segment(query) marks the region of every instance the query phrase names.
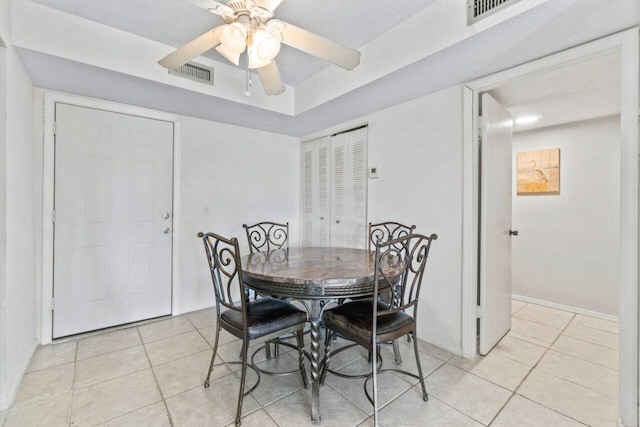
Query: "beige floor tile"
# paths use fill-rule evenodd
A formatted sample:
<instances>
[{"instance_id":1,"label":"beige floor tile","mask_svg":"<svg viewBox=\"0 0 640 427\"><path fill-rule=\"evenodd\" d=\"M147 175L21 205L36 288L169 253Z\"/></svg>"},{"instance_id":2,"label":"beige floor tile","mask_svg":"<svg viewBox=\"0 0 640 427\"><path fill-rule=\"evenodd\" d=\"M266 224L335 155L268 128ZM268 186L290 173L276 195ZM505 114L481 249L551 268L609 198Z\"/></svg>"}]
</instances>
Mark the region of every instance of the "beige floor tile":
<instances>
[{"instance_id":1,"label":"beige floor tile","mask_svg":"<svg viewBox=\"0 0 640 427\"><path fill-rule=\"evenodd\" d=\"M220 359L226 362L231 362L240 361L240 354L242 346L242 340L236 340L226 344L220 344L218 347L216 363L220 363ZM261 350L256 354L254 360L256 364L266 360L266 354L263 349L264 345L251 342L249 349L249 357L251 358L254 352L259 349ZM289 350L285 347L281 347L281 353L285 353ZM273 346L272 351L273 353Z\"/></svg>"},{"instance_id":2,"label":"beige floor tile","mask_svg":"<svg viewBox=\"0 0 640 427\"><path fill-rule=\"evenodd\" d=\"M166 402L175 427L188 426L223 426L235 421L239 386L239 381L232 375L228 375L211 383L210 388L197 387L167 399ZM242 414L246 416L259 408L258 402L249 394L244 398Z\"/></svg>"},{"instance_id":3,"label":"beige floor tile","mask_svg":"<svg viewBox=\"0 0 640 427\"><path fill-rule=\"evenodd\" d=\"M142 344L137 329L134 327L101 334L85 338L78 340L77 360L81 360L90 357L108 353L127 348L136 346Z\"/></svg>"},{"instance_id":4,"label":"beige floor tile","mask_svg":"<svg viewBox=\"0 0 640 427\"><path fill-rule=\"evenodd\" d=\"M29 366L26 372L31 372L39 370L72 362L74 362L76 354L77 341L72 341L44 346L40 346L36 351L32 358Z\"/></svg>"},{"instance_id":5,"label":"beige floor tile","mask_svg":"<svg viewBox=\"0 0 640 427\"><path fill-rule=\"evenodd\" d=\"M85 387L149 368L149 362L143 346L138 346L81 360L76 363L76 371L74 384L74 388L77 389Z\"/></svg>"},{"instance_id":6,"label":"beige floor tile","mask_svg":"<svg viewBox=\"0 0 640 427\"><path fill-rule=\"evenodd\" d=\"M457 356L451 359L448 363L472 373L493 383L514 391L526 376L531 368L508 358L506 358L492 351L488 356L477 356L474 358L464 358Z\"/></svg>"},{"instance_id":7,"label":"beige floor tile","mask_svg":"<svg viewBox=\"0 0 640 427\"><path fill-rule=\"evenodd\" d=\"M455 355L450 352L435 345L431 344L419 339L418 342L419 350L446 362L452 357Z\"/></svg>"},{"instance_id":8,"label":"beige floor tile","mask_svg":"<svg viewBox=\"0 0 640 427\"><path fill-rule=\"evenodd\" d=\"M278 427L272 418L268 415L266 411L261 409L257 411L242 418L242 427ZM235 427L235 422L231 422L233 423L228 424L228 427Z\"/></svg>"},{"instance_id":9,"label":"beige floor tile","mask_svg":"<svg viewBox=\"0 0 640 427\"><path fill-rule=\"evenodd\" d=\"M569 312L533 304L528 304L517 312L512 316L560 329L564 329L576 314Z\"/></svg>"},{"instance_id":10,"label":"beige floor tile","mask_svg":"<svg viewBox=\"0 0 640 427\"><path fill-rule=\"evenodd\" d=\"M216 309L213 307L202 310L191 312L186 314L186 315L195 328L201 329L212 326L216 324Z\"/></svg>"},{"instance_id":11,"label":"beige floor tile","mask_svg":"<svg viewBox=\"0 0 640 427\"><path fill-rule=\"evenodd\" d=\"M571 323L562 334L565 335L595 344L610 348L615 350L619 350L619 335L612 333L591 328Z\"/></svg>"},{"instance_id":12,"label":"beige floor tile","mask_svg":"<svg viewBox=\"0 0 640 427\"><path fill-rule=\"evenodd\" d=\"M445 364L427 378L427 390L432 395L483 424L488 424L502 407L511 395L509 391L485 380L449 364Z\"/></svg>"},{"instance_id":13,"label":"beige floor tile","mask_svg":"<svg viewBox=\"0 0 640 427\"><path fill-rule=\"evenodd\" d=\"M369 415L373 415L373 407L365 395L363 388L364 379L356 379L344 378L331 374L327 376L325 383L338 392ZM379 408L383 407L388 403L414 386L390 372L383 372L378 375L378 402ZM353 375L362 371L360 366L351 369L353 364L344 367L339 370L340 373ZM369 393L373 396L372 381L369 381L368 386Z\"/></svg>"},{"instance_id":14,"label":"beige floor tile","mask_svg":"<svg viewBox=\"0 0 640 427\"><path fill-rule=\"evenodd\" d=\"M156 384L152 371L148 369L74 391L71 413L71 423L77 426L95 425L112 419L147 406L161 400L161 396Z\"/></svg>"},{"instance_id":15,"label":"beige floor tile","mask_svg":"<svg viewBox=\"0 0 640 427\"><path fill-rule=\"evenodd\" d=\"M3 427L36 427L40 426L45 427L68 426L69 411L71 399L71 392L67 393L35 402L13 408L9 412ZM0 419L0 426L2 424Z\"/></svg>"},{"instance_id":16,"label":"beige floor tile","mask_svg":"<svg viewBox=\"0 0 640 427\"><path fill-rule=\"evenodd\" d=\"M531 400L557 412L589 425L608 426L617 426L617 410L616 399L563 379L559 378L536 369L532 373L527 377L519 389L518 393Z\"/></svg>"},{"instance_id":17,"label":"beige floor tile","mask_svg":"<svg viewBox=\"0 0 640 427\"><path fill-rule=\"evenodd\" d=\"M431 426L481 427L481 424L471 418L447 405L434 397L430 397L429 402L424 402L419 387L414 387L379 411L379 422L381 426L393 427L394 426L413 426L418 427ZM363 422L362 426L374 426L372 417Z\"/></svg>"},{"instance_id":18,"label":"beige floor tile","mask_svg":"<svg viewBox=\"0 0 640 427\"><path fill-rule=\"evenodd\" d=\"M153 404L108 421L99 425L103 427L169 427L171 426L166 408L164 402L160 401Z\"/></svg>"},{"instance_id":19,"label":"beige floor tile","mask_svg":"<svg viewBox=\"0 0 640 427\"><path fill-rule=\"evenodd\" d=\"M304 387L302 376L298 371L292 374L281 376L273 376L262 373L260 382L257 389L251 394L260 404L264 406L298 390ZM288 354L283 354L277 358L273 358L258 364L260 368L268 371L277 372L293 371L298 369L298 360L293 358ZM255 384L256 379L256 375L251 369L247 369L247 385ZM238 378L240 375L240 365L231 365ZM307 380L310 385L310 369L307 372Z\"/></svg>"},{"instance_id":20,"label":"beige floor tile","mask_svg":"<svg viewBox=\"0 0 640 427\"><path fill-rule=\"evenodd\" d=\"M381 354L383 358L383 368L389 368L400 369L411 373L415 375L418 375L413 342L408 343L403 339L399 347L403 363L399 365L395 363L395 357L392 346L383 346L381 350ZM426 377L445 363L444 361L420 350L419 345L419 355L421 363L422 373L423 377ZM415 385L419 380L406 375L398 374L399 377Z\"/></svg>"},{"instance_id":21,"label":"beige floor tile","mask_svg":"<svg viewBox=\"0 0 640 427\"><path fill-rule=\"evenodd\" d=\"M583 315L577 314L572 323L578 325L600 330L603 331L612 333L619 334L619 323L617 322L601 319L590 316Z\"/></svg>"},{"instance_id":22,"label":"beige floor tile","mask_svg":"<svg viewBox=\"0 0 640 427\"><path fill-rule=\"evenodd\" d=\"M146 324L138 327L141 336L144 343L148 343L162 339L186 333L195 330L190 321L184 316L179 316Z\"/></svg>"},{"instance_id":23,"label":"beige floor tile","mask_svg":"<svg viewBox=\"0 0 640 427\"><path fill-rule=\"evenodd\" d=\"M212 350L207 350L182 358L157 366L153 368L159 385L165 399L188 390L197 386L203 386L209 366L212 354ZM211 381L232 373L226 366L217 366L212 373Z\"/></svg>"},{"instance_id":24,"label":"beige floor tile","mask_svg":"<svg viewBox=\"0 0 640 427\"><path fill-rule=\"evenodd\" d=\"M512 300L511 305L511 313L512 315L527 305L527 303L523 301L516 300Z\"/></svg>"},{"instance_id":25,"label":"beige floor tile","mask_svg":"<svg viewBox=\"0 0 640 427\"><path fill-rule=\"evenodd\" d=\"M74 363L67 364L45 369L26 374L23 378L17 393L14 403L15 407L52 397L58 395L62 395L67 393L71 390L74 372Z\"/></svg>"},{"instance_id":26,"label":"beige floor tile","mask_svg":"<svg viewBox=\"0 0 640 427\"><path fill-rule=\"evenodd\" d=\"M199 329L199 331L209 344L212 348L214 346L215 342L216 326L213 326ZM221 328L219 340L219 345L224 345L239 339L228 332Z\"/></svg>"},{"instance_id":27,"label":"beige floor tile","mask_svg":"<svg viewBox=\"0 0 640 427\"><path fill-rule=\"evenodd\" d=\"M561 335L551 348L556 351L612 369L619 370L619 352L615 350L563 335Z\"/></svg>"},{"instance_id":28,"label":"beige floor tile","mask_svg":"<svg viewBox=\"0 0 640 427\"><path fill-rule=\"evenodd\" d=\"M511 325L511 329L508 335L509 336L521 339L541 346L548 347L552 344L562 331L561 329L555 328L515 317L512 317Z\"/></svg>"},{"instance_id":29,"label":"beige floor tile","mask_svg":"<svg viewBox=\"0 0 640 427\"><path fill-rule=\"evenodd\" d=\"M565 427L579 427L584 425L578 422L518 395L514 395L510 400L491 425L493 427L537 427L542 426Z\"/></svg>"},{"instance_id":30,"label":"beige floor tile","mask_svg":"<svg viewBox=\"0 0 640 427\"><path fill-rule=\"evenodd\" d=\"M546 350L547 348L507 335L491 350L490 354L496 354L515 361L530 367L534 366L540 359Z\"/></svg>"},{"instance_id":31,"label":"beige floor tile","mask_svg":"<svg viewBox=\"0 0 640 427\"><path fill-rule=\"evenodd\" d=\"M153 367L193 354L206 350L210 348L206 341L200 335L197 331L193 331L184 334L145 344L146 350Z\"/></svg>"},{"instance_id":32,"label":"beige floor tile","mask_svg":"<svg viewBox=\"0 0 640 427\"><path fill-rule=\"evenodd\" d=\"M545 355L535 368L547 373L570 381L615 398L618 396L618 371L607 368L567 355L550 350Z\"/></svg>"},{"instance_id":33,"label":"beige floor tile","mask_svg":"<svg viewBox=\"0 0 640 427\"><path fill-rule=\"evenodd\" d=\"M321 424L311 422L311 389L301 389L265 407L266 412L275 420L278 425L282 427L319 426L328 426L332 427L353 426L359 424L368 417L366 413L362 411L330 387L330 386L326 385L320 388L320 406Z\"/></svg>"}]
</instances>

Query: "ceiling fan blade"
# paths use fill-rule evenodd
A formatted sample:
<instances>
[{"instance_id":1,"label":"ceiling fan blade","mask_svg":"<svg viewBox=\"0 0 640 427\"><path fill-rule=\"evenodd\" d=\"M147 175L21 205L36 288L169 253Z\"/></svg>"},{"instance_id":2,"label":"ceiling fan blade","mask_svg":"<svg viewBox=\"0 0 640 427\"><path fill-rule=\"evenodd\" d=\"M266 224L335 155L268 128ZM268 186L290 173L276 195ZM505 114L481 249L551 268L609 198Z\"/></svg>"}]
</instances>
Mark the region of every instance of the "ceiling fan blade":
<instances>
[{"instance_id":1,"label":"ceiling fan blade","mask_svg":"<svg viewBox=\"0 0 640 427\"><path fill-rule=\"evenodd\" d=\"M274 59L270 64L260 68L257 68L257 72L267 95L279 95L285 91L285 87L282 81L278 67Z\"/></svg>"},{"instance_id":2,"label":"ceiling fan blade","mask_svg":"<svg viewBox=\"0 0 640 427\"><path fill-rule=\"evenodd\" d=\"M217 29L221 27L217 27L205 33L161 59L157 62L162 66L170 69L179 67L196 57L218 45L220 42Z\"/></svg>"},{"instance_id":3,"label":"ceiling fan blade","mask_svg":"<svg viewBox=\"0 0 640 427\"><path fill-rule=\"evenodd\" d=\"M360 62L360 52L293 25L285 22L285 27L282 33L283 38L282 42L292 47L325 60L348 70L355 68Z\"/></svg>"},{"instance_id":4,"label":"ceiling fan blade","mask_svg":"<svg viewBox=\"0 0 640 427\"><path fill-rule=\"evenodd\" d=\"M259 6L272 12L274 12L279 6L283 1L284 0L253 0L255 4Z\"/></svg>"}]
</instances>

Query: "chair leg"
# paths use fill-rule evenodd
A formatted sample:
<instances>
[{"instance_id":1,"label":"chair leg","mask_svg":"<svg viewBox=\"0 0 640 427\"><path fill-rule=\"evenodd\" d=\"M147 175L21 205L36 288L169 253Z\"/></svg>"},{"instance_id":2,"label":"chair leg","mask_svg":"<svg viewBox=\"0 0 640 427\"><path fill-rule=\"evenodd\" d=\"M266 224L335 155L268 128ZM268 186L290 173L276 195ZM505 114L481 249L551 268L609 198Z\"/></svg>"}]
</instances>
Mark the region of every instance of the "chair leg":
<instances>
[{"instance_id":1,"label":"chair leg","mask_svg":"<svg viewBox=\"0 0 640 427\"><path fill-rule=\"evenodd\" d=\"M245 336L245 339L243 340L242 353L242 365L240 383L238 402L235 424L240 427L241 423L242 407L243 403L244 393L246 378L247 362L248 348L248 341Z\"/></svg>"},{"instance_id":2,"label":"chair leg","mask_svg":"<svg viewBox=\"0 0 640 427\"><path fill-rule=\"evenodd\" d=\"M205 388L208 388L210 383L209 384L211 374L213 369L215 358L217 353L217 349L219 341L220 330L220 326L217 326L215 339L214 343L213 352L208 372L204 385Z\"/></svg>"},{"instance_id":3,"label":"chair leg","mask_svg":"<svg viewBox=\"0 0 640 427\"><path fill-rule=\"evenodd\" d=\"M276 342L274 342L274 355L277 359L279 357L280 353L280 347L278 343Z\"/></svg>"},{"instance_id":4,"label":"chair leg","mask_svg":"<svg viewBox=\"0 0 640 427\"><path fill-rule=\"evenodd\" d=\"M420 381L423 394L423 399L426 403L428 400L428 393L427 393L423 375L420 358L419 356L418 345L416 338L416 331L415 329L410 333L413 337L412 339L414 343L414 349L418 371L418 374L420 378Z\"/></svg>"},{"instance_id":5,"label":"chair leg","mask_svg":"<svg viewBox=\"0 0 640 427\"><path fill-rule=\"evenodd\" d=\"M403 363L400 351L399 344L399 340L394 340L393 343L393 348L396 365L397 364L399 365Z\"/></svg>"},{"instance_id":6,"label":"chair leg","mask_svg":"<svg viewBox=\"0 0 640 427\"><path fill-rule=\"evenodd\" d=\"M379 346L374 346L376 355L372 357L372 362L373 394L374 416L374 427L378 427L378 404L377 381L377 364L378 358Z\"/></svg>"},{"instance_id":7,"label":"chair leg","mask_svg":"<svg viewBox=\"0 0 640 427\"><path fill-rule=\"evenodd\" d=\"M299 330L296 334L298 344L299 354L299 368L301 372L303 383L305 388L309 387L308 379L307 377L305 364L304 345L304 334L303 330Z\"/></svg>"},{"instance_id":8,"label":"chair leg","mask_svg":"<svg viewBox=\"0 0 640 427\"><path fill-rule=\"evenodd\" d=\"M327 374L327 369L328 369L331 356L330 348L335 335L335 333L327 329L325 337L325 347L323 365L319 383L323 385Z\"/></svg>"},{"instance_id":9,"label":"chair leg","mask_svg":"<svg viewBox=\"0 0 640 427\"><path fill-rule=\"evenodd\" d=\"M264 347L265 345L265 349L266 357L267 359L271 359L272 356L271 351L270 343L269 342L265 342Z\"/></svg>"}]
</instances>

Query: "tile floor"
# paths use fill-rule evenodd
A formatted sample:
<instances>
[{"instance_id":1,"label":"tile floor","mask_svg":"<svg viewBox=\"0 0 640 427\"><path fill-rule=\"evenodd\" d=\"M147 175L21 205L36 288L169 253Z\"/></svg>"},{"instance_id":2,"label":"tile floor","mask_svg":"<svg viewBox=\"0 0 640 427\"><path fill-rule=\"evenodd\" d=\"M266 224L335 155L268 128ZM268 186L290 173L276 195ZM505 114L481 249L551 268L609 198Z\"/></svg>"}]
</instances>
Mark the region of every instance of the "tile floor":
<instances>
[{"instance_id":1,"label":"tile floor","mask_svg":"<svg viewBox=\"0 0 640 427\"><path fill-rule=\"evenodd\" d=\"M381 425L530 426L615 426L617 418L618 344L618 327L616 323L525 303L512 301L512 329L488 356L464 359L429 344L420 343L420 355L430 397L428 404L422 401L417 380L390 373L384 374L380 380ZM0 414L0 426L196 426L224 426L233 424L239 381L232 371L223 367L216 370L210 389L202 386L212 349L215 329L215 313L210 309L170 319L39 348L33 358L19 390L13 408ZM245 399L242 426L310 426L310 389L304 389L299 374L285 377L263 376L258 389ZM321 391L322 426L372 426L372 408L363 394L361 380L347 380L330 374ZM334 357L331 367L354 373L366 367L365 352L354 349ZM223 333L220 354L223 360L237 360L240 342ZM296 367L295 353L285 353L279 358L259 363L282 369ZM405 369L416 371L411 345L403 341L402 348ZM384 360L392 361L392 349L384 347Z\"/></svg>"}]
</instances>

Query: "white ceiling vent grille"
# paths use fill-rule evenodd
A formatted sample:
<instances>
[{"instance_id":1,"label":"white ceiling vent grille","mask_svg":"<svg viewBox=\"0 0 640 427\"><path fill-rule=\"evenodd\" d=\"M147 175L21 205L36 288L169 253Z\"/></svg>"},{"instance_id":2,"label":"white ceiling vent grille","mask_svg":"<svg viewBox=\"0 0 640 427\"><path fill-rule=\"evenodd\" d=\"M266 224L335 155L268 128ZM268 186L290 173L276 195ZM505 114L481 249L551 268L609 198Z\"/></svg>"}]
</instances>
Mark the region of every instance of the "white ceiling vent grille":
<instances>
[{"instance_id":1,"label":"white ceiling vent grille","mask_svg":"<svg viewBox=\"0 0 640 427\"><path fill-rule=\"evenodd\" d=\"M212 85L214 84L214 68L206 67L202 65L190 62L185 64L180 67L168 70L169 74L177 75L196 81Z\"/></svg>"},{"instance_id":2,"label":"white ceiling vent grille","mask_svg":"<svg viewBox=\"0 0 640 427\"><path fill-rule=\"evenodd\" d=\"M468 0L468 24L470 25L495 13L515 3L520 0Z\"/></svg>"}]
</instances>

